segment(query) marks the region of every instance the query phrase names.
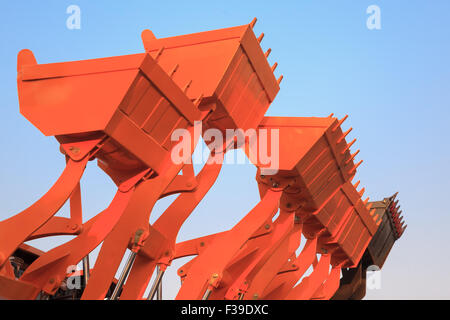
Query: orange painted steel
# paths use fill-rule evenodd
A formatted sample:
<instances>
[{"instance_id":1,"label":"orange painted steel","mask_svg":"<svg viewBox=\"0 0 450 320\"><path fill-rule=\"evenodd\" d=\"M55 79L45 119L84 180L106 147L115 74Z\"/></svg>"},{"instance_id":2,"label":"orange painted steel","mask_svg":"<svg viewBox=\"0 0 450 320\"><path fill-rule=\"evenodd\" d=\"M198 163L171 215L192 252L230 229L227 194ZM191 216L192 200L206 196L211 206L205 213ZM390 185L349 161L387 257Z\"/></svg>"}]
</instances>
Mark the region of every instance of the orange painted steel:
<instances>
[{"instance_id":1,"label":"orange painted steel","mask_svg":"<svg viewBox=\"0 0 450 320\"><path fill-rule=\"evenodd\" d=\"M164 273L176 259L192 256L191 260L178 270L182 283L175 299L321 299L361 297L362 273L369 260L382 265L393 244L405 229L393 197L369 205L352 181L361 162L355 164L356 153L351 154L346 138L351 129L344 132L341 127L346 118L339 120L333 117L263 117L277 95L282 76L277 79L274 74L277 64L270 66L267 59L271 51L263 52L260 45L264 33L257 38L253 31L256 18L250 24L229 28L159 39L149 29L141 32L145 53L62 63L38 64L30 49L18 53L18 91L20 112L45 135L56 137L67 166L51 189L37 202L20 213L0 222L0 299L152 299L161 296L160 285ZM257 168L256 180L261 200L230 230L182 242L176 240L183 225L216 182L227 151L241 148ZM81 177L88 163L94 160L117 186L116 194L107 208L86 222L82 217ZM209 128L225 135L230 129L256 133L241 140L238 132L213 146L208 144L210 156L202 169L196 176L193 165L193 152L202 136L207 142ZM27 240L71 234L74 238L44 253L28 244ZM149 223L153 208L159 199L175 194L179 195L153 224ZM277 152L268 163L261 153L253 153L255 145ZM70 218L54 216L70 200ZM89 256L101 245L95 264L89 268ZM82 280L80 287L68 288L69 279ZM85 269L74 272L71 268L82 261ZM119 267L128 251L128 259L124 267ZM181 141L173 138L183 131ZM181 157L183 161L174 161L174 154ZM180 145L189 146L180 154ZM349 269L358 271L346 277ZM157 269L156 280L150 283Z\"/></svg>"}]
</instances>

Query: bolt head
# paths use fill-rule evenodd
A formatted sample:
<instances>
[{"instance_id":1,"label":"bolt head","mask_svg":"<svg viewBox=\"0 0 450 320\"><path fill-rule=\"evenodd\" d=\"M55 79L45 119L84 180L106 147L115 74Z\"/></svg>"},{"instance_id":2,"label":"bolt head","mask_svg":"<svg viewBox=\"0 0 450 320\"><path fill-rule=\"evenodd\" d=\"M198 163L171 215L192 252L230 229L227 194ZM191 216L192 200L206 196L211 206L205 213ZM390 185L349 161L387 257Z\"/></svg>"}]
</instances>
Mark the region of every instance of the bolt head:
<instances>
[{"instance_id":1,"label":"bolt head","mask_svg":"<svg viewBox=\"0 0 450 320\"><path fill-rule=\"evenodd\" d=\"M69 149L72 153L77 154L81 151L80 150L78 147L71 146L73 147L70 147Z\"/></svg>"}]
</instances>

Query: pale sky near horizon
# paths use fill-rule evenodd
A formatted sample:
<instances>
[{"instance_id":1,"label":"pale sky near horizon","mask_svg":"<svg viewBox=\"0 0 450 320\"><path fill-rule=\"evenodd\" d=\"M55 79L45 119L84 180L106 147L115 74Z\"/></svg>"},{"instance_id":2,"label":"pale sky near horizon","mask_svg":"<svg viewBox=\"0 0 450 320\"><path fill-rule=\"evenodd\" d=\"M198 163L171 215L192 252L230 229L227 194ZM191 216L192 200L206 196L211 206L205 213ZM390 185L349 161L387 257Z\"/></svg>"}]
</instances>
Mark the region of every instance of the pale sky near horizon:
<instances>
[{"instance_id":1,"label":"pale sky near horizon","mask_svg":"<svg viewBox=\"0 0 450 320\"><path fill-rule=\"evenodd\" d=\"M333 113L340 118L349 113L344 127L354 127L349 139L357 138L356 147L362 150L356 159L364 159L357 176L373 201L399 192L399 199L408 227L403 237L396 243L381 272L381 290L368 290L366 299L450 299L450 255L448 250L450 219L447 201L450 175L449 125L450 107L450 2L445 0L425 1L414 0L272 1L114 1L63 0L59 1L8 1L0 6L0 69L2 73L0 87L2 116L0 120L0 220L5 219L29 206L48 190L63 169L64 162L54 138L44 136L19 113L16 82L16 57L21 48L32 49L39 64L96 58L144 52L140 36L142 30L151 29L158 38L247 24L256 16L255 34L264 32L263 49L272 48L270 63L278 62L277 75L284 74L281 90L267 114L271 116L326 116ZM246 165L225 165L216 184L183 228L178 240L184 240L228 229L256 204L258 197L254 166ZM84 219L88 219L106 207L114 193L113 183L91 162L83 179ZM81 8L81 30L70 30L66 27L67 7L74 4ZM366 9L371 5L378 5L381 11L381 30L368 30ZM181 263L177 263L168 274L164 287L165 298L173 298L179 282L174 272ZM38 240L35 245L45 250L69 238L60 236L57 240ZM172 197L157 205L151 221L168 203Z\"/></svg>"}]
</instances>

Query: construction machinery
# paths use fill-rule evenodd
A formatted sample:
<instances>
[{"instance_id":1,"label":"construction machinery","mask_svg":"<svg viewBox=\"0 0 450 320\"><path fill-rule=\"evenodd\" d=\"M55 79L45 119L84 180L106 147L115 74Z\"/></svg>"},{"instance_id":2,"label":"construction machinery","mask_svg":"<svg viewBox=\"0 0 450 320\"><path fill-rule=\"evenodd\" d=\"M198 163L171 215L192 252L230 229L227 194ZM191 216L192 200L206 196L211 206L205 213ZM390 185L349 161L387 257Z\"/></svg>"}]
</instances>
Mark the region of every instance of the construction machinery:
<instances>
[{"instance_id":1,"label":"construction machinery","mask_svg":"<svg viewBox=\"0 0 450 320\"><path fill-rule=\"evenodd\" d=\"M30 207L0 223L0 297L4 299L162 299L161 284L166 270L174 260L190 256L194 258L177 270L182 283L176 299L361 299L365 292L365 271L372 265L382 266L390 250L405 228L393 196L378 202L369 202L352 182L358 166L350 149L355 141L347 142L342 120L332 117L265 117L266 112L278 93L282 78L273 76L278 63L270 66L267 59L271 51L263 52L260 46L264 33L257 38L253 31L255 19L248 25L159 39L149 30L142 31L145 53L71 62L38 64L31 50L20 50L17 63L20 112L46 136L55 136L67 165L51 189ZM229 230L182 242L176 242L180 229L217 180L226 152L241 148L257 168L256 180L261 198L259 203ZM95 161L117 186L117 192L109 206L89 220L83 220L80 180L89 161ZM200 139L210 140L214 136L214 146L208 144L210 157L198 175L193 172L192 154ZM72 239L45 252L29 245L26 241L58 235L72 235ZM152 210L158 200L173 194L179 195L153 224L149 223ZM66 202L70 202L70 218L55 216ZM261 152L255 152L255 146L277 153L267 161ZM89 254L101 244L95 264L90 265ZM82 261L83 270L67 270ZM125 255L127 259L122 269L118 269Z\"/></svg>"}]
</instances>

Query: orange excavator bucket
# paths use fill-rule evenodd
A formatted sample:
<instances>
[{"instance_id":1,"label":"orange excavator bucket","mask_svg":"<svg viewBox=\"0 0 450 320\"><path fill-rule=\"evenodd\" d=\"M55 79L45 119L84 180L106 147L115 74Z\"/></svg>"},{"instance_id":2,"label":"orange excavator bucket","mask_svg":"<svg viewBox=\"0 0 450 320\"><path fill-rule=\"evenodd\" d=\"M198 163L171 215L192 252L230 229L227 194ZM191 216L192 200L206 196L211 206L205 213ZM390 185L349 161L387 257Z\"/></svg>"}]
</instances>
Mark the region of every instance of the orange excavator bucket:
<instances>
[{"instance_id":1,"label":"orange excavator bucket","mask_svg":"<svg viewBox=\"0 0 450 320\"><path fill-rule=\"evenodd\" d=\"M378 202L368 202L352 181L361 162L355 163L356 153L351 154L350 149L354 142L347 143L343 122L333 117L264 117L266 112L278 93L282 76L277 79L274 75L277 64L270 66L267 60L270 50L264 53L259 45L264 35L256 37L253 31L255 19L248 25L159 39L149 29L142 32L145 53L89 60L46 64L38 64L31 50L20 50L18 57L18 91L20 112L46 136L55 136L67 165L60 177L45 195L30 207L0 223L0 299L161 299L163 276L174 260L190 256L194 258L177 270L182 282L176 299L361 299L365 293L365 272L370 265L382 266L390 250L405 228L394 196ZM180 229L217 180L226 152L241 148L257 168L256 180L262 200L229 230L182 242L176 242ZM117 192L109 206L89 220L82 218L81 179L87 164L93 159L117 186ZM201 137L211 139L211 133L227 136L214 146L209 145L209 159L198 174L194 173L192 155ZM71 234L72 239L45 252L27 245L27 240ZM153 224L149 223L153 207L160 199L173 194L179 195ZM70 218L55 216L66 202L70 202ZM94 265L90 266L89 257L98 245L102 245ZM271 151L270 161L254 148ZM81 261L83 271L68 270ZM74 279L81 284L76 287L68 285ZM124 255L128 255L125 265L120 267Z\"/></svg>"}]
</instances>

